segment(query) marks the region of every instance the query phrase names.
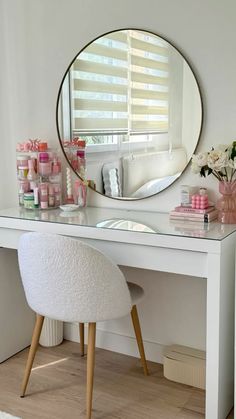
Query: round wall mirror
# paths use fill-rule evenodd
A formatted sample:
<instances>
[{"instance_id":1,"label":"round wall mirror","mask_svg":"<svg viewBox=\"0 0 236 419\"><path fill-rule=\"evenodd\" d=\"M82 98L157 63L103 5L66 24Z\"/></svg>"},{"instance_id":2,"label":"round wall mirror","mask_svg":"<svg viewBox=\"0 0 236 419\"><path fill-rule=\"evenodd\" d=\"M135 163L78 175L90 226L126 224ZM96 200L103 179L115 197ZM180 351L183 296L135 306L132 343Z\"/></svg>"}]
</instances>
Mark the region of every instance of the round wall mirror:
<instances>
[{"instance_id":1,"label":"round wall mirror","mask_svg":"<svg viewBox=\"0 0 236 419\"><path fill-rule=\"evenodd\" d=\"M202 126L202 102L199 87L195 76L187 61L179 51L163 38L147 31L132 29L126 29L111 32L97 38L80 51L69 66L61 83L57 103L57 128L62 149L67 160L75 173L84 180L88 180L91 187L98 192L112 198L121 199L141 199L157 194L173 183L182 173L190 161L198 142Z\"/></svg>"}]
</instances>

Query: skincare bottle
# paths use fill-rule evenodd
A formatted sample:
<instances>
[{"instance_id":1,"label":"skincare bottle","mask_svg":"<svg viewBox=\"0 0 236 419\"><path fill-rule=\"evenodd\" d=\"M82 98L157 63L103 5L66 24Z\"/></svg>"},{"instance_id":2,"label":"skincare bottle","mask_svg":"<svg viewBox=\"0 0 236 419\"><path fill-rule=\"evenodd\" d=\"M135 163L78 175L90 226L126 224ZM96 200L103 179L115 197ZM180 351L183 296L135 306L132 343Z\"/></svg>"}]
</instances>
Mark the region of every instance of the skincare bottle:
<instances>
[{"instance_id":1,"label":"skincare bottle","mask_svg":"<svg viewBox=\"0 0 236 419\"><path fill-rule=\"evenodd\" d=\"M39 191L38 187L35 187L34 190L34 206L35 208L39 208Z\"/></svg>"},{"instance_id":2,"label":"skincare bottle","mask_svg":"<svg viewBox=\"0 0 236 419\"><path fill-rule=\"evenodd\" d=\"M61 203L61 188L59 184L55 184L54 186L55 198L55 207L58 207Z\"/></svg>"},{"instance_id":3,"label":"skincare bottle","mask_svg":"<svg viewBox=\"0 0 236 419\"><path fill-rule=\"evenodd\" d=\"M54 207L55 205L55 199L54 188L52 184L49 185L49 190L48 201L49 207Z\"/></svg>"},{"instance_id":4,"label":"skincare bottle","mask_svg":"<svg viewBox=\"0 0 236 419\"><path fill-rule=\"evenodd\" d=\"M79 207L83 207L84 206L83 195L82 185L79 185L78 190L78 198L77 203Z\"/></svg>"},{"instance_id":5,"label":"skincare bottle","mask_svg":"<svg viewBox=\"0 0 236 419\"><path fill-rule=\"evenodd\" d=\"M61 171L61 165L59 160L58 157L54 156L53 158L52 165L52 175L58 175Z\"/></svg>"},{"instance_id":6,"label":"skincare bottle","mask_svg":"<svg viewBox=\"0 0 236 419\"><path fill-rule=\"evenodd\" d=\"M25 193L23 185L21 183L19 192L18 197L19 195L19 205L22 206L24 205L24 193Z\"/></svg>"},{"instance_id":7,"label":"skincare bottle","mask_svg":"<svg viewBox=\"0 0 236 419\"><path fill-rule=\"evenodd\" d=\"M58 157L56 156L54 156L52 160L52 168L51 175L49 177L49 181L54 184L57 183L61 183L61 176L62 178L61 169L61 162L60 162Z\"/></svg>"},{"instance_id":8,"label":"skincare bottle","mask_svg":"<svg viewBox=\"0 0 236 419\"><path fill-rule=\"evenodd\" d=\"M48 184L46 183L41 183L40 186L40 205L41 209L47 209L48 207Z\"/></svg>"},{"instance_id":9,"label":"skincare bottle","mask_svg":"<svg viewBox=\"0 0 236 419\"><path fill-rule=\"evenodd\" d=\"M77 151L78 167L78 171L83 180L84 178L85 180L86 165L85 150L86 142L83 140L79 140L78 145L79 147Z\"/></svg>"},{"instance_id":10,"label":"skincare bottle","mask_svg":"<svg viewBox=\"0 0 236 419\"><path fill-rule=\"evenodd\" d=\"M30 155L20 155L18 156L17 157L17 170L20 167L28 167L28 161L30 157L28 156Z\"/></svg>"},{"instance_id":11,"label":"skincare bottle","mask_svg":"<svg viewBox=\"0 0 236 419\"><path fill-rule=\"evenodd\" d=\"M49 176L51 173L51 162L49 159L49 154L46 152L41 152L39 155L39 174L42 176Z\"/></svg>"},{"instance_id":12,"label":"skincare bottle","mask_svg":"<svg viewBox=\"0 0 236 419\"><path fill-rule=\"evenodd\" d=\"M23 180L27 179L28 171L28 166L18 166L18 178L19 180Z\"/></svg>"},{"instance_id":13,"label":"skincare bottle","mask_svg":"<svg viewBox=\"0 0 236 419\"><path fill-rule=\"evenodd\" d=\"M187 185L181 185L180 196L181 206L191 207L191 203L192 195L193 195L195 191L195 187L194 187Z\"/></svg>"},{"instance_id":14,"label":"skincare bottle","mask_svg":"<svg viewBox=\"0 0 236 419\"><path fill-rule=\"evenodd\" d=\"M30 189L34 189L35 185L35 180L37 179L37 175L35 171L35 163L34 159L29 159L28 162L28 169L27 179L30 183Z\"/></svg>"}]
</instances>

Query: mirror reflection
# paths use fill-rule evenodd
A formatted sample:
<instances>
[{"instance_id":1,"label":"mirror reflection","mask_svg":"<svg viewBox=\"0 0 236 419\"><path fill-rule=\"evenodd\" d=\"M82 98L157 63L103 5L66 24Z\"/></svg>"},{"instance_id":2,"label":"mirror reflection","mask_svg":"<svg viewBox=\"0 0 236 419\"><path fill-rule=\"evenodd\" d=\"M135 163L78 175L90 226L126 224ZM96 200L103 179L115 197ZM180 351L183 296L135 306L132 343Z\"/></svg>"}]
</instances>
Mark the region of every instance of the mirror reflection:
<instances>
[{"instance_id":1,"label":"mirror reflection","mask_svg":"<svg viewBox=\"0 0 236 419\"><path fill-rule=\"evenodd\" d=\"M110 197L121 199L141 199L155 194L166 188L179 177L190 160L198 142L202 124L202 102L197 82L191 68L181 54L165 40L149 32L138 30L120 30L101 36L87 46L76 56L65 75L59 92L57 108L57 122L59 138L65 155L74 171L83 179L89 180L89 184L97 191Z\"/></svg>"},{"instance_id":2,"label":"mirror reflection","mask_svg":"<svg viewBox=\"0 0 236 419\"><path fill-rule=\"evenodd\" d=\"M125 219L109 219L100 222L96 224L96 227L105 228L115 229L122 230L126 230L140 232L152 233L156 233L158 232L145 224L136 221Z\"/></svg>"}]
</instances>

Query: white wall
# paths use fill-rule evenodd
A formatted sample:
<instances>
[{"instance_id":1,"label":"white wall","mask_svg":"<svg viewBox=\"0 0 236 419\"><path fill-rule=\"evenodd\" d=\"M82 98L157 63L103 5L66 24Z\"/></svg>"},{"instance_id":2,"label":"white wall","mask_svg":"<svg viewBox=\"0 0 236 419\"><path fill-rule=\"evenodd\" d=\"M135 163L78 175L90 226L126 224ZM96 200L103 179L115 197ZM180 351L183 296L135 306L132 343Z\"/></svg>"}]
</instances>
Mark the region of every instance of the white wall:
<instances>
[{"instance_id":1,"label":"white wall","mask_svg":"<svg viewBox=\"0 0 236 419\"><path fill-rule=\"evenodd\" d=\"M201 111L200 113L201 105L201 100L199 96L198 88L192 76L192 72L188 65L187 66L186 61L183 66L183 82L182 115L182 141L186 148L187 156L191 157L194 152L195 148L195 144L189 140L192 138L196 138L196 134L199 130L201 123Z\"/></svg>"},{"instance_id":2,"label":"white wall","mask_svg":"<svg viewBox=\"0 0 236 419\"><path fill-rule=\"evenodd\" d=\"M0 206L5 207L16 204L15 159L14 155L15 143L30 138L46 138L57 143L55 116L56 100L60 83L66 69L71 60L80 49L98 35L111 30L128 27L141 28L162 35L179 48L187 58L192 66L199 81L203 96L205 118L199 149L203 150L217 143L226 143L235 139L236 89L235 25L236 4L234 0L208 0L204 1L188 0L146 0L145 2L133 0L39 0L2 0L0 4L0 45L1 55L0 78L0 111L1 143L0 166ZM146 340L163 344L175 342L197 347L204 347L204 321L206 290L204 281L198 281L192 278L180 277L151 272L126 269L127 275L143 284L147 292L146 302L142 304L141 315L144 323L144 336ZM102 197L94 193L90 194L91 203L100 206L125 208L141 210L168 211L179 201L179 185L184 184L203 184L216 190L217 185L214 179L200 180L187 169L176 183L158 196L135 202L119 202ZM130 327L116 322L111 325L113 332L131 334Z\"/></svg>"}]
</instances>

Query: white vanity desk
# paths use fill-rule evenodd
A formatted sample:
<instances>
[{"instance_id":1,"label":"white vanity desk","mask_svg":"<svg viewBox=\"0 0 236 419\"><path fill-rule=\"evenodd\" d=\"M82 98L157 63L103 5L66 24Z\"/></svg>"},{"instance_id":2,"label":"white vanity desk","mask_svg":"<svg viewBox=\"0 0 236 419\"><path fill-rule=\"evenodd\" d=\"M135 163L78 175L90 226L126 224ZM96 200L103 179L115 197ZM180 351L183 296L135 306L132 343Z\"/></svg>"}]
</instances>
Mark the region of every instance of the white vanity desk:
<instances>
[{"instance_id":1,"label":"white vanity desk","mask_svg":"<svg viewBox=\"0 0 236 419\"><path fill-rule=\"evenodd\" d=\"M59 210L54 210L34 213L23 209L15 208L0 211L0 246L10 249L17 249L19 237L25 232L30 231L46 232L71 236L85 241L93 245L108 255L117 263L121 265L149 269L159 271L195 276L207 279L207 367L206 390L206 419L225 419L233 404L233 320L236 225L222 225L214 222L204 226L200 223L196 223L191 226L184 222L176 224L169 221L168 214L107 209L101 208L87 208L83 211L69 214L63 213Z\"/></svg>"}]
</instances>

